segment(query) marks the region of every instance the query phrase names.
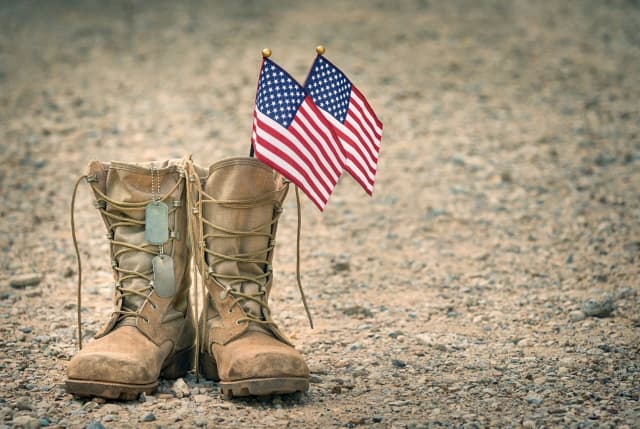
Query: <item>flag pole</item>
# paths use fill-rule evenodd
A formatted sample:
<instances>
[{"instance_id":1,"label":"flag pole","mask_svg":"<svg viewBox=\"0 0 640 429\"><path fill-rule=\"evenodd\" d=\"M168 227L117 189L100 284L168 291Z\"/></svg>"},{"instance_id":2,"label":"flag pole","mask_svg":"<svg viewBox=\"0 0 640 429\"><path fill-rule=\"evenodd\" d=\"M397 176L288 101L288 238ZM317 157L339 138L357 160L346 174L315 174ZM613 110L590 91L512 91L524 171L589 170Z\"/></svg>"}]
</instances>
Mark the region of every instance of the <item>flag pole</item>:
<instances>
[{"instance_id":1,"label":"flag pole","mask_svg":"<svg viewBox=\"0 0 640 429\"><path fill-rule=\"evenodd\" d=\"M263 59L263 64L265 58L269 58L271 56L272 52L270 48L263 48L261 52ZM250 152L249 156L252 157L254 157L254 149L253 142L250 146ZM260 78L258 81L258 86L259 84ZM262 66L261 69L262 71Z\"/></svg>"}]
</instances>

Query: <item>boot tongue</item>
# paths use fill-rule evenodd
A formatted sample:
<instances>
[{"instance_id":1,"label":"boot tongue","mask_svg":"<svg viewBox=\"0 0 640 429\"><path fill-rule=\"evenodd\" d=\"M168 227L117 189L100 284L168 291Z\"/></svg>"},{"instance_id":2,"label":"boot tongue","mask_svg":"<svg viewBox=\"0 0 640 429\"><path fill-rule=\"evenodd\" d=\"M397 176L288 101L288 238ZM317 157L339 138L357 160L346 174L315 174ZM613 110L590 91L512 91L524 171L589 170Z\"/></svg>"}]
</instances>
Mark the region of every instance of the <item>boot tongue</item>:
<instances>
[{"instance_id":1,"label":"boot tongue","mask_svg":"<svg viewBox=\"0 0 640 429\"><path fill-rule=\"evenodd\" d=\"M266 250L268 243L268 238L262 237L246 237L238 235L234 237L213 239L216 243L214 248L219 252L225 255L238 255L252 252L250 258L266 260L267 254ZM264 274L262 263L244 262L225 260L219 260L214 264L216 273L224 275L250 277L257 277ZM265 288L265 279L253 281L235 282L231 280L217 278L225 286L229 286L236 291L248 295L255 295L258 299L260 291ZM261 305L249 299L244 299L239 303L247 314L261 320L265 320ZM259 324L251 321L250 329L268 332ZM235 216L237 221L242 221L243 217L247 218L246 213L238 211ZM221 243L227 244L224 248L220 248ZM246 220L250 220L254 216L249 216ZM213 262L211 255L209 262Z\"/></svg>"},{"instance_id":2,"label":"boot tongue","mask_svg":"<svg viewBox=\"0 0 640 429\"><path fill-rule=\"evenodd\" d=\"M175 160L160 163L151 163L129 164L114 162L110 164L106 182L106 193L116 204L107 204L107 211L121 218L142 221L145 217L144 207L133 206L129 203L140 203L154 199L158 199L172 189L179 179ZM117 256L117 265L122 271L117 276L123 289L139 291L147 296L151 291L149 281L139 275L153 276L152 264L153 254L136 250L116 243L125 243L135 246L145 246L145 225L128 225L115 226L113 233L113 254ZM123 292L122 310L138 311L147 298L140 295ZM133 317L126 317L119 324L135 324L137 319ZM175 195L169 196L169 201L180 198L180 190L176 188ZM164 249L168 254L171 250L171 243L165 243ZM152 193L152 166L154 170L154 188ZM121 222L115 219L111 224Z\"/></svg>"},{"instance_id":3,"label":"boot tongue","mask_svg":"<svg viewBox=\"0 0 640 429\"><path fill-rule=\"evenodd\" d=\"M205 223L205 234L214 234L222 237L207 237L207 248L227 257L207 256L207 264L213 267L215 274L235 276L256 277L264 274L267 261L274 207L272 199L277 198L273 193L276 189L272 170L254 159L246 158L237 158L218 163L211 167L205 188L205 192L220 202L204 204L203 216L220 230ZM258 296L261 288L265 288L266 278L258 279L254 282L248 281L240 283L232 280L216 277L217 281L226 286L230 285L238 292ZM265 319L261 305L245 298L240 304L247 313L261 320ZM250 323L250 329L266 331L262 324ZM265 262L261 263L232 259L260 260ZM256 235L243 235L248 232L257 233ZM262 297L266 305L266 296Z\"/></svg>"}]
</instances>

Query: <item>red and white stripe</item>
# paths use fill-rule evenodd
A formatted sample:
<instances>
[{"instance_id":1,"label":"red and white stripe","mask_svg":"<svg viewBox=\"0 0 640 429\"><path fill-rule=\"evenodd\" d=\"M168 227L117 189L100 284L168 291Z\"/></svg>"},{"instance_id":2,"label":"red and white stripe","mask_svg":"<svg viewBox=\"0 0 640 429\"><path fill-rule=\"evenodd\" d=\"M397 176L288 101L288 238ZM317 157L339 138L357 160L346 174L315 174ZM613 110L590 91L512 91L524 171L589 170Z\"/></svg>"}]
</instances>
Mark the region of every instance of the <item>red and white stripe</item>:
<instances>
[{"instance_id":1,"label":"red and white stripe","mask_svg":"<svg viewBox=\"0 0 640 429\"><path fill-rule=\"evenodd\" d=\"M298 186L314 203L322 212L342 172L346 159L331 127L322 114L309 97L307 96L299 108L297 113L290 125L286 128L258 110L254 109L254 119L252 141L256 157L282 174Z\"/></svg>"},{"instance_id":2,"label":"red and white stripe","mask_svg":"<svg viewBox=\"0 0 640 429\"><path fill-rule=\"evenodd\" d=\"M339 122L331 114L325 114L334 128L344 150L346 158L344 167L365 190L370 196L373 192L383 128L380 121L364 97L356 87L352 85L349 107L344 123Z\"/></svg>"}]
</instances>

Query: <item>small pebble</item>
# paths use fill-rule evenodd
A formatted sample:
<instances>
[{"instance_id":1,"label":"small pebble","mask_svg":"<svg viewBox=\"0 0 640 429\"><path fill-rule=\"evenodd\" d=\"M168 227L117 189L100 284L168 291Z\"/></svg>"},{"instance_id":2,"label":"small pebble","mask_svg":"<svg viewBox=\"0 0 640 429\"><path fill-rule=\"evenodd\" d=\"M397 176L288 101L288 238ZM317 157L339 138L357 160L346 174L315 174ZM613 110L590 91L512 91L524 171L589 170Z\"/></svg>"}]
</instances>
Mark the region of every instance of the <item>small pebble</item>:
<instances>
[{"instance_id":1,"label":"small pebble","mask_svg":"<svg viewBox=\"0 0 640 429\"><path fill-rule=\"evenodd\" d=\"M105 429L105 426L99 421L95 421L90 423L86 426L85 425L85 429Z\"/></svg>"},{"instance_id":2,"label":"small pebble","mask_svg":"<svg viewBox=\"0 0 640 429\"><path fill-rule=\"evenodd\" d=\"M536 395L526 395L528 396L524 399L528 402L527 403L534 405L539 405L542 403L543 399Z\"/></svg>"},{"instance_id":3,"label":"small pebble","mask_svg":"<svg viewBox=\"0 0 640 429\"><path fill-rule=\"evenodd\" d=\"M203 403L208 402L212 399L211 396L202 394L198 394L193 396L192 395L192 400L197 403Z\"/></svg>"},{"instance_id":4,"label":"small pebble","mask_svg":"<svg viewBox=\"0 0 640 429\"><path fill-rule=\"evenodd\" d=\"M599 301L592 299L587 300L583 305L582 309L585 315L590 317L594 317L603 318L612 316L615 309L615 305L614 301L612 297L605 297Z\"/></svg>"},{"instance_id":5,"label":"small pebble","mask_svg":"<svg viewBox=\"0 0 640 429\"><path fill-rule=\"evenodd\" d=\"M122 410L121 406L116 404L108 403L101 407L101 409L104 413L109 414L117 414Z\"/></svg>"},{"instance_id":6,"label":"small pebble","mask_svg":"<svg viewBox=\"0 0 640 429\"><path fill-rule=\"evenodd\" d=\"M394 367L401 368L405 368L407 364L406 363L405 361L398 359L394 359L392 360L392 364Z\"/></svg>"},{"instance_id":7,"label":"small pebble","mask_svg":"<svg viewBox=\"0 0 640 429\"><path fill-rule=\"evenodd\" d=\"M578 322L584 320L586 317L586 315L583 311L579 310L574 310L569 313L569 319L573 322Z\"/></svg>"},{"instance_id":8,"label":"small pebble","mask_svg":"<svg viewBox=\"0 0 640 429\"><path fill-rule=\"evenodd\" d=\"M17 275L10 278L9 283L11 287L16 288L23 288L29 286L34 286L39 284L42 279L42 275L35 273L37 274L27 274Z\"/></svg>"},{"instance_id":9,"label":"small pebble","mask_svg":"<svg viewBox=\"0 0 640 429\"><path fill-rule=\"evenodd\" d=\"M186 382L185 382L183 378L178 378L173 384L172 388L175 393L175 396L179 398L185 397L190 395L191 394L190 389Z\"/></svg>"},{"instance_id":10,"label":"small pebble","mask_svg":"<svg viewBox=\"0 0 640 429\"><path fill-rule=\"evenodd\" d=\"M15 416L12 422L14 428L31 429L37 429L41 427L39 419L26 415L19 416Z\"/></svg>"},{"instance_id":11,"label":"small pebble","mask_svg":"<svg viewBox=\"0 0 640 429\"><path fill-rule=\"evenodd\" d=\"M332 268L335 274L336 273L350 270L350 264L349 257L346 255L342 255L337 259L332 260Z\"/></svg>"},{"instance_id":12,"label":"small pebble","mask_svg":"<svg viewBox=\"0 0 640 429\"><path fill-rule=\"evenodd\" d=\"M154 421L156 420L156 416L151 412L149 412L145 414L140 418L141 423L142 422L149 422Z\"/></svg>"},{"instance_id":13,"label":"small pebble","mask_svg":"<svg viewBox=\"0 0 640 429\"><path fill-rule=\"evenodd\" d=\"M311 374L309 378L309 382L311 383L318 384L323 382L323 379L317 375Z\"/></svg>"},{"instance_id":14,"label":"small pebble","mask_svg":"<svg viewBox=\"0 0 640 429\"><path fill-rule=\"evenodd\" d=\"M21 397L16 400L16 402L15 407L19 410L24 411L28 411L32 410L32 407L30 401L28 397Z\"/></svg>"}]
</instances>

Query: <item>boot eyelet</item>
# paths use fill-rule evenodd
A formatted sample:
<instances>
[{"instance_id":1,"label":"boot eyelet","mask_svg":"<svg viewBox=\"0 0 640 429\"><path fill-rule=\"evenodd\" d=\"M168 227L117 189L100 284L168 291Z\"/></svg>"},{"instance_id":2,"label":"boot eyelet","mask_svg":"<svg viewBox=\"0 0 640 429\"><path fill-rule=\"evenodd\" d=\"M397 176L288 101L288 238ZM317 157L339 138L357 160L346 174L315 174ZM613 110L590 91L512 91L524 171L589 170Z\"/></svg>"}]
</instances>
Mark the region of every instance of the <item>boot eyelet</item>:
<instances>
[{"instance_id":1,"label":"boot eyelet","mask_svg":"<svg viewBox=\"0 0 640 429\"><path fill-rule=\"evenodd\" d=\"M230 308L228 311L229 314L232 314L233 313L233 309Z\"/></svg>"},{"instance_id":2,"label":"boot eyelet","mask_svg":"<svg viewBox=\"0 0 640 429\"><path fill-rule=\"evenodd\" d=\"M157 305L152 303L152 305L151 303L152 309L157 310L158 305L157 307Z\"/></svg>"},{"instance_id":3,"label":"boot eyelet","mask_svg":"<svg viewBox=\"0 0 640 429\"><path fill-rule=\"evenodd\" d=\"M147 319L143 319L143 320L145 324L149 324L149 320Z\"/></svg>"},{"instance_id":4,"label":"boot eyelet","mask_svg":"<svg viewBox=\"0 0 640 429\"><path fill-rule=\"evenodd\" d=\"M242 321L240 320L236 320L236 325L241 325Z\"/></svg>"}]
</instances>

